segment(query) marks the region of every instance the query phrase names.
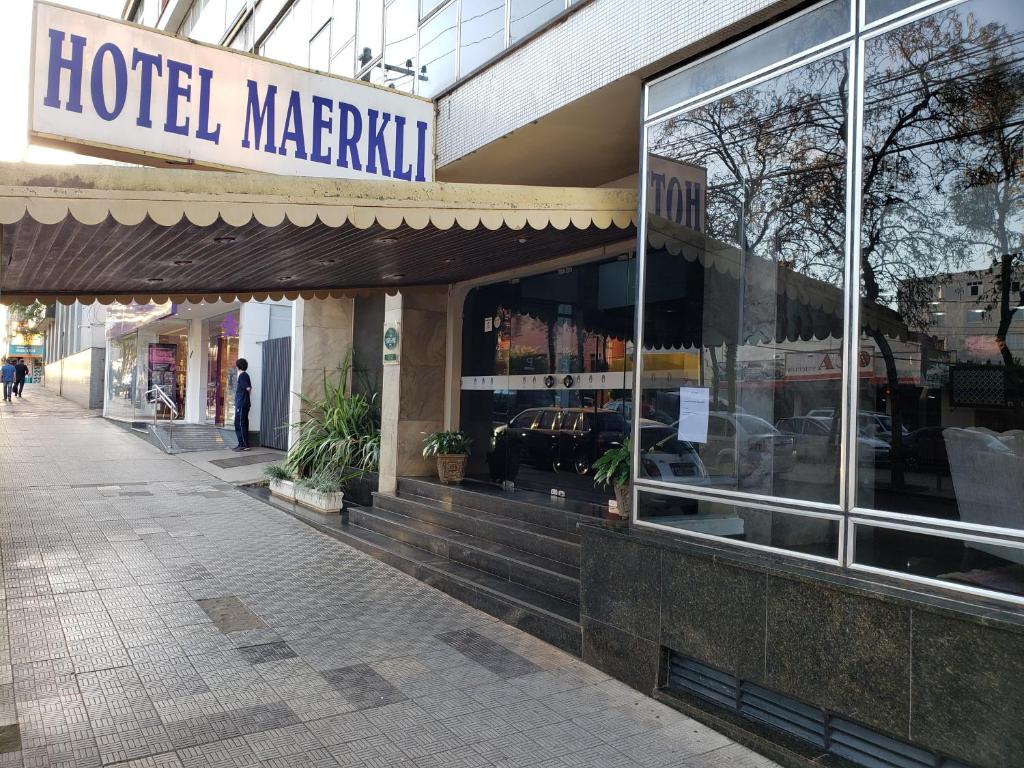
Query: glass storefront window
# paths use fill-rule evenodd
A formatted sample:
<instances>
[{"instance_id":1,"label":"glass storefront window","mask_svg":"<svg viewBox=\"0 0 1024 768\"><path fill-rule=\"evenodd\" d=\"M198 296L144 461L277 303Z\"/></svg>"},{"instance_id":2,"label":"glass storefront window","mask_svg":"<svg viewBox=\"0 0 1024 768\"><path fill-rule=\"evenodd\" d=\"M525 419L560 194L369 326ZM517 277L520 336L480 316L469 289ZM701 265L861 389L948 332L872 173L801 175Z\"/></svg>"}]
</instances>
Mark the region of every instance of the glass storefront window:
<instances>
[{"instance_id":1,"label":"glass storefront window","mask_svg":"<svg viewBox=\"0 0 1024 768\"><path fill-rule=\"evenodd\" d=\"M207 383L206 418L208 422L222 426L231 424L234 418L234 394L237 372L235 365L238 357L239 311L235 310L226 315L204 321L203 331L207 342Z\"/></svg>"},{"instance_id":2,"label":"glass storefront window","mask_svg":"<svg viewBox=\"0 0 1024 768\"><path fill-rule=\"evenodd\" d=\"M468 74L503 50L505 41L505 0L461 0L459 71L460 77Z\"/></svg>"},{"instance_id":3,"label":"glass storefront window","mask_svg":"<svg viewBox=\"0 0 1024 768\"><path fill-rule=\"evenodd\" d=\"M130 420L134 419L136 409L141 407L141 393L137 386L138 348L138 334L134 332L108 341L109 357L107 361L107 389L105 407L105 415L111 418Z\"/></svg>"},{"instance_id":4,"label":"glass storefront window","mask_svg":"<svg viewBox=\"0 0 1024 768\"><path fill-rule=\"evenodd\" d=\"M680 531L735 540L758 546L795 552L830 560L837 560L840 523L839 516L828 517L749 505L736 505L656 493L644 493L639 496L638 519ZM699 465L700 458L691 451L667 451L657 450L648 454L643 463L670 473L681 461L687 472L693 471L695 464Z\"/></svg>"},{"instance_id":5,"label":"glass storefront window","mask_svg":"<svg viewBox=\"0 0 1024 768\"><path fill-rule=\"evenodd\" d=\"M453 2L433 16L420 28L419 39L418 93L426 97L431 97L455 81L456 73L458 36L457 25L458 2Z\"/></svg>"},{"instance_id":6,"label":"glass storefront window","mask_svg":"<svg viewBox=\"0 0 1024 768\"><path fill-rule=\"evenodd\" d=\"M846 4L827 3L648 86L647 114L677 109L645 126L646 212L642 259L644 283L637 398L663 432L639 443L634 478L639 493L637 523L805 554L820 554L825 539L776 539L776 513L835 522L827 536L840 540L853 528L842 564L990 594L1024 596L1024 157L1024 19L1015 0L972 0L955 4L867 0L862 40L842 30ZM815 15L834 13L831 48L808 50L829 35L769 49ZM771 512L760 529L738 509ZM847 179L846 167L859 161L857 189ZM730 520L702 530L702 514ZM851 72L849 52L859 43L864 53ZM753 72L729 92L713 90Z\"/></svg>"},{"instance_id":7,"label":"glass storefront window","mask_svg":"<svg viewBox=\"0 0 1024 768\"><path fill-rule=\"evenodd\" d=\"M850 32L850 0L832 0L813 8L732 47L652 83L649 90L646 114L652 115L794 55L820 45Z\"/></svg>"},{"instance_id":8,"label":"glass storefront window","mask_svg":"<svg viewBox=\"0 0 1024 768\"><path fill-rule=\"evenodd\" d=\"M417 78L417 66L416 62L418 17L417 12L417 0L393 0L385 10L385 44L383 61L385 84L390 87L401 91L412 92Z\"/></svg>"},{"instance_id":9,"label":"glass storefront window","mask_svg":"<svg viewBox=\"0 0 1024 768\"><path fill-rule=\"evenodd\" d=\"M858 427L889 448L884 461L861 461L873 466L858 477L857 504L861 507L1024 531L1024 296L1020 289L1024 274L1024 88L1024 18L1011 0L975 0L926 17L868 40L865 50L864 141L861 236L861 357L872 359L870 374L858 380Z\"/></svg>"},{"instance_id":10,"label":"glass storefront window","mask_svg":"<svg viewBox=\"0 0 1024 768\"><path fill-rule=\"evenodd\" d=\"M565 0L510 0L509 17L509 44L514 44L528 35L562 12L565 8Z\"/></svg>"},{"instance_id":11,"label":"glass storefront window","mask_svg":"<svg viewBox=\"0 0 1024 768\"><path fill-rule=\"evenodd\" d=\"M841 51L654 125L648 130L647 235L642 379L638 398L698 454L707 472L702 476L667 474L659 479L668 482L838 505L845 248L846 160L844 99L848 69L846 53ZM688 419L692 398L700 398L703 418Z\"/></svg>"}]
</instances>

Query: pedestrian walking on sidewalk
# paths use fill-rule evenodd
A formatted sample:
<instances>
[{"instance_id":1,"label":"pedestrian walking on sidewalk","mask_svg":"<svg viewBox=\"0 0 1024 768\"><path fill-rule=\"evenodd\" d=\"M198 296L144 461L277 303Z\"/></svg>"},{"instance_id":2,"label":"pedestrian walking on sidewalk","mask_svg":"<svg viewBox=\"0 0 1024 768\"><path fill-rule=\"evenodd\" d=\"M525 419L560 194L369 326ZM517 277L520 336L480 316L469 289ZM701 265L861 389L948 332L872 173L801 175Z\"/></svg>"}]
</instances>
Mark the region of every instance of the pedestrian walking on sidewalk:
<instances>
[{"instance_id":1,"label":"pedestrian walking on sidewalk","mask_svg":"<svg viewBox=\"0 0 1024 768\"><path fill-rule=\"evenodd\" d=\"M27 376L29 369L23 359L19 359L15 366L15 380L13 390L13 394L21 399Z\"/></svg>"},{"instance_id":2,"label":"pedestrian walking on sidewalk","mask_svg":"<svg viewBox=\"0 0 1024 768\"><path fill-rule=\"evenodd\" d=\"M14 365L5 357L3 364L0 368L0 381L3 387L3 399L6 403L11 401L15 378L16 370Z\"/></svg>"},{"instance_id":3,"label":"pedestrian walking on sidewalk","mask_svg":"<svg viewBox=\"0 0 1024 768\"><path fill-rule=\"evenodd\" d=\"M235 410L234 425L238 444L234 451L248 451L249 412L251 405L251 393L252 387L251 380L247 372L248 364L246 358L239 358L235 364L239 372L236 384L235 399Z\"/></svg>"}]
</instances>

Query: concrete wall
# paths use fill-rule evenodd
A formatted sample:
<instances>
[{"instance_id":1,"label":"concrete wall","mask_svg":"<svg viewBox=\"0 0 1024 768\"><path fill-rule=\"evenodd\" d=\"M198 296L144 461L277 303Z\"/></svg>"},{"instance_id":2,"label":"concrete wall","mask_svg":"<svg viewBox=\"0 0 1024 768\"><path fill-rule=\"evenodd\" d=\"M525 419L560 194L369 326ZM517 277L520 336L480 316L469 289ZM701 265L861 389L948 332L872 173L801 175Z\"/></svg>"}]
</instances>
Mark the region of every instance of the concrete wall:
<instances>
[{"instance_id":1,"label":"concrete wall","mask_svg":"<svg viewBox=\"0 0 1024 768\"><path fill-rule=\"evenodd\" d=\"M105 362L105 348L92 347L47 365L45 369L44 384L46 388L86 408L101 409L103 405Z\"/></svg>"}]
</instances>

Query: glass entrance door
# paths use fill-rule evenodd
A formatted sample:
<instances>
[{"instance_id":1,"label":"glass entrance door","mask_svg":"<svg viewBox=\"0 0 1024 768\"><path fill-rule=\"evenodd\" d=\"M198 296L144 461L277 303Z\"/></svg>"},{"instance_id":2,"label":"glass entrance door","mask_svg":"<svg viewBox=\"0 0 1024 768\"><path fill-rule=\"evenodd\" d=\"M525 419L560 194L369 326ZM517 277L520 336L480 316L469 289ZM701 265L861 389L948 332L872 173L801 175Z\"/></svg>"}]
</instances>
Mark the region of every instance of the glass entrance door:
<instances>
[{"instance_id":1,"label":"glass entrance door","mask_svg":"<svg viewBox=\"0 0 1024 768\"><path fill-rule=\"evenodd\" d=\"M468 295L464 309L462 404L462 428L472 433L475 445L488 447L472 456L471 473L497 481L511 481L517 487L546 493L555 487L576 500L605 503L613 489L594 487L593 464L609 448L620 446L630 433L630 406L634 262L626 258L583 265L476 289Z\"/></svg>"}]
</instances>

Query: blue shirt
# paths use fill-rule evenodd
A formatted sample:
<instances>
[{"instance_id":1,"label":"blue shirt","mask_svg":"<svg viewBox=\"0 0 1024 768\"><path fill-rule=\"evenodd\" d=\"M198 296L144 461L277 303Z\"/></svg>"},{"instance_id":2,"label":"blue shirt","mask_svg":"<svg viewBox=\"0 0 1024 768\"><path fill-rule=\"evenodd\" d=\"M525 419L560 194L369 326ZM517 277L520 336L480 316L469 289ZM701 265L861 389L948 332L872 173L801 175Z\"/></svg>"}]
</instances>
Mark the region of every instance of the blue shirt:
<instances>
[{"instance_id":1,"label":"blue shirt","mask_svg":"<svg viewBox=\"0 0 1024 768\"><path fill-rule=\"evenodd\" d=\"M250 405L250 398L251 380L247 372L243 371L239 374L236 385L235 402L235 408L248 408Z\"/></svg>"},{"instance_id":2,"label":"blue shirt","mask_svg":"<svg viewBox=\"0 0 1024 768\"><path fill-rule=\"evenodd\" d=\"M0 379L4 383L13 383L15 379L15 366L9 363L5 363L0 369Z\"/></svg>"}]
</instances>

